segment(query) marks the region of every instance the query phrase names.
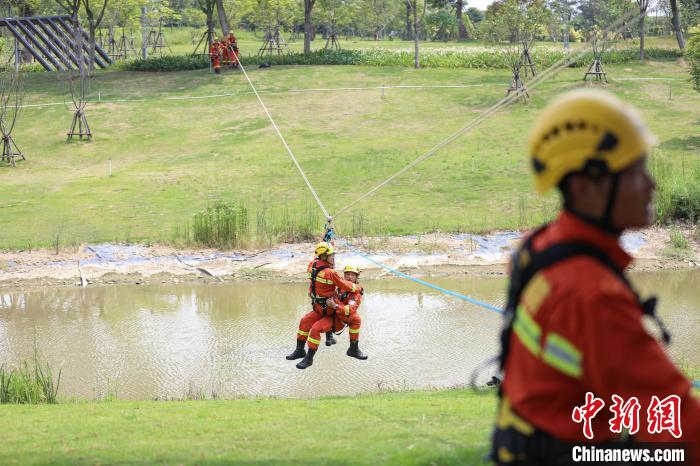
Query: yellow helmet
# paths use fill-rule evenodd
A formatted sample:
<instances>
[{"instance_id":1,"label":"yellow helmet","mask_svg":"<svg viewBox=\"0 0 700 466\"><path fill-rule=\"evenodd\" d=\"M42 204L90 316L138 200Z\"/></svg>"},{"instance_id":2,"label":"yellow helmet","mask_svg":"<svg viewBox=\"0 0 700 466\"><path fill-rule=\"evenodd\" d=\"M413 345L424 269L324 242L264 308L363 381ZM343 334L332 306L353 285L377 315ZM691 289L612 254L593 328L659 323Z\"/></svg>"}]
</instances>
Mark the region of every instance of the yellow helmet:
<instances>
[{"instance_id":1,"label":"yellow helmet","mask_svg":"<svg viewBox=\"0 0 700 466\"><path fill-rule=\"evenodd\" d=\"M361 271L362 270L358 267L353 265L346 265L343 270L345 272L351 272L355 273L359 275Z\"/></svg>"},{"instance_id":2,"label":"yellow helmet","mask_svg":"<svg viewBox=\"0 0 700 466\"><path fill-rule=\"evenodd\" d=\"M326 242L320 242L316 245L315 250L315 255L318 257L323 254L329 255L334 254L334 249L332 245L330 243Z\"/></svg>"},{"instance_id":3,"label":"yellow helmet","mask_svg":"<svg viewBox=\"0 0 700 466\"><path fill-rule=\"evenodd\" d=\"M541 111L530 134L529 151L531 162L534 171L536 191L543 193L558 185L567 174L583 171L594 177L609 173L619 172L647 154L654 143L654 138L633 108L615 96L607 92L596 90L578 90L567 93L556 100Z\"/></svg>"}]
</instances>

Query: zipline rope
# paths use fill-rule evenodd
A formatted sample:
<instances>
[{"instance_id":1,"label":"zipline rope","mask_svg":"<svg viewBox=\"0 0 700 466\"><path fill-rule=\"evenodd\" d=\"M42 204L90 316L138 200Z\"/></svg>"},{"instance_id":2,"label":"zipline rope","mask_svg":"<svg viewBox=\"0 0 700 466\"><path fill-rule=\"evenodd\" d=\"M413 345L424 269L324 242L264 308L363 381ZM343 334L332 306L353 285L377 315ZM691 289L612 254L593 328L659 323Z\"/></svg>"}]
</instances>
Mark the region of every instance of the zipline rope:
<instances>
[{"instance_id":1,"label":"zipline rope","mask_svg":"<svg viewBox=\"0 0 700 466\"><path fill-rule=\"evenodd\" d=\"M500 308L484 302L480 301L458 292L444 288L426 281L409 275L376 260L372 258L368 255L350 245L348 242L337 236L333 237L352 252L360 256L366 260L396 275L440 292L500 314L504 311Z\"/></svg>"},{"instance_id":2,"label":"zipline rope","mask_svg":"<svg viewBox=\"0 0 700 466\"><path fill-rule=\"evenodd\" d=\"M247 74L243 65L239 60L239 66L251 87L276 132L305 182L323 213L326 219L331 220L330 216L322 201L303 170L285 139L260 96L257 90Z\"/></svg>"},{"instance_id":3,"label":"zipline rope","mask_svg":"<svg viewBox=\"0 0 700 466\"><path fill-rule=\"evenodd\" d=\"M516 91L508 95L483 112L473 120L440 142L405 166L397 172L336 212L332 217L336 218L398 177L420 163L433 155L440 150L485 121L501 109L520 98L522 92ZM588 53L587 51L583 50L577 53L563 58L556 62L550 67L527 83L526 89L534 89L550 77ZM634 21L642 16L641 14L628 13L603 31L606 35L612 32L616 33L623 29L628 21Z\"/></svg>"}]
</instances>

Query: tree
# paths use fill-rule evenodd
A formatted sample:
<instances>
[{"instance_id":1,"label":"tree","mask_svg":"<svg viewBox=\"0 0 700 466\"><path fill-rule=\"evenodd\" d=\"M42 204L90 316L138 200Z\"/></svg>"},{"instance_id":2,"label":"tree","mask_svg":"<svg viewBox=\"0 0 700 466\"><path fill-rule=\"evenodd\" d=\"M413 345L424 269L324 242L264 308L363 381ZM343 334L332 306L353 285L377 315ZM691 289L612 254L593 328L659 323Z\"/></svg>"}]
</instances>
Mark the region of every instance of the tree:
<instances>
[{"instance_id":1,"label":"tree","mask_svg":"<svg viewBox=\"0 0 700 466\"><path fill-rule=\"evenodd\" d=\"M470 38L468 33L467 28L463 20L463 16L465 4L464 0L456 0L455 6L456 14L456 18L458 30L458 38L461 40L465 40Z\"/></svg>"},{"instance_id":2,"label":"tree","mask_svg":"<svg viewBox=\"0 0 700 466\"><path fill-rule=\"evenodd\" d=\"M311 51L311 42L313 33L312 16L312 11L315 4L316 0L304 0L304 54L309 54Z\"/></svg>"},{"instance_id":3,"label":"tree","mask_svg":"<svg viewBox=\"0 0 700 466\"><path fill-rule=\"evenodd\" d=\"M670 4L672 16L672 24L674 32L676 36L679 47L682 51L685 47L685 43L681 27L680 14L677 0L670 0Z\"/></svg>"},{"instance_id":4,"label":"tree","mask_svg":"<svg viewBox=\"0 0 700 466\"><path fill-rule=\"evenodd\" d=\"M93 71L95 59L96 35L96 32L103 19L106 8L108 4L108 0L81 0L87 17L89 32L89 71Z\"/></svg>"},{"instance_id":5,"label":"tree","mask_svg":"<svg viewBox=\"0 0 700 466\"><path fill-rule=\"evenodd\" d=\"M484 20L484 12L475 7L471 7L467 9L467 14L470 20L474 26L476 26Z\"/></svg>"},{"instance_id":6,"label":"tree","mask_svg":"<svg viewBox=\"0 0 700 466\"><path fill-rule=\"evenodd\" d=\"M230 28L228 20L225 9L224 10L223 0L216 0L216 4L218 16L223 36L227 37L230 31Z\"/></svg>"},{"instance_id":7,"label":"tree","mask_svg":"<svg viewBox=\"0 0 700 466\"><path fill-rule=\"evenodd\" d=\"M648 8L651 0L636 0L637 4L639 8L639 21L638 19L639 27L640 49L640 55L639 53L640 60L644 60L645 25L645 21L647 14Z\"/></svg>"},{"instance_id":8,"label":"tree","mask_svg":"<svg viewBox=\"0 0 700 466\"><path fill-rule=\"evenodd\" d=\"M206 16L207 38L208 43L207 48L207 53L209 48L212 44L212 39L214 35L215 26L213 16L216 5L216 0L197 0L197 4L200 9Z\"/></svg>"},{"instance_id":9,"label":"tree","mask_svg":"<svg viewBox=\"0 0 700 466\"><path fill-rule=\"evenodd\" d=\"M696 35L689 40L685 52L685 57L689 65L689 69L693 86L696 91L700 92L700 35Z\"/></svg>"}]
</instances>

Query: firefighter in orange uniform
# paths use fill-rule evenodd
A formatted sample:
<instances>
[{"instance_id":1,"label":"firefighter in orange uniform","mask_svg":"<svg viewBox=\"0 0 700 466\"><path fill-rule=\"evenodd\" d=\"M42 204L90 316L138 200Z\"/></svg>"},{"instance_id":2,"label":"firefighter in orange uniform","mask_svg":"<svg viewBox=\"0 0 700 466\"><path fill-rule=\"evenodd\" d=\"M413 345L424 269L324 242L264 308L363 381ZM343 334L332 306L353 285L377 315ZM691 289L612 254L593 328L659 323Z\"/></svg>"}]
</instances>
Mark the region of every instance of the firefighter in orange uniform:
<instances>
[{"instance_id":1,"label":"firefighter in orange uniform","mask_svg":"<svg viewBox=\"0 0 700 466\"><path fill-rule=\"evenodd\" d=\"M238 66L238 59L239 53L237 44L237 40L234 34L230 31L228 38L228 47L229 51L230 63L232 67L237 68Z\"/></svg>"},{"instance_id":2,"label":"firefighter in orange uniform","mask_svg":"<svg viewBox=\"0 0 700 466\"><path fill-rule=\"evenodd\" d=\"M226 65L230 63L229 49L228 46L226 38L222 38L220 42L219 48L219 52L221 56L222 60L222 65Z\"/></svg>"},{"instance_id":3,"label":"firefighter in orange uniform","mask_svg":"<svg viewBox=\"0 0 700 466\"><path fill-rule=\"evenodd\" d=\"M358 292L343 291L338 293L334 299L336 302L336 323L335 327L336 331L342 330L343 325L347 324L349 328L349 332L350 346L346 353L348 356L365 361L369 357L359 350L359 338L361 323L361 317L357 311L361 303L362 298L362 294ZM359 279L360 269L351 265L344 267L344 278L348 281L357 284ZM328 343L328 332L327 334L327 345Z\"/></svg>"},{"instance_id":4,"label":"firefighter in orange uniform","mask_svg":"<svg viewBox=\"0 0 700 466\"><path fill-rule=\"evenodd\" d=\"M219 40L215 37L210 47L210 59L214 70L218 75L221 71L220 52L220 47Z\"/></svg>"},{"instance_id":5,"label":"firefighter in orange uniform","mask_svg":"<svg viewBox=\"0 0 700 466\"><path fill-rule=\"evenodd\" d=\"M653 194L656 186L645 165L653 139L636 111L616 97L603 91L577 90L560 97L541 112L531 133L529 147L536 188L541 193L557 186L564 200L559 218L530 235L514 255L504 329L501 338L501 365L504 375L491 455L497 465L553 465L572 463L575 445L621 445L622 435L613 427L613 397L639 402L638 429L630 439L643 442L687 442L686 454L700 454L700 402L691 393L692 385L669 358L661 344L644 328L643 316L655 320L666 343L671 337L655 313L655 298L641 301L623 273L633 260L620 245L620 235L624 230L649 226L653 221ZM647 414L654 402L660 399L678 399L682 437L654 428L652 416ZM581 406L605 406L595 417L587 416L589 430L585 430Z\"/></svg>"},{"instance_id":6,"label":"firefighter in orange uniform","mask_svg":"<svg viewBox=\"0 0 700 466\"><path fill-rule=\"evenodd\" d=\"M312 311L302 317L297 334L297 345L295 350L285 358L289 360L304 358L295 366L300 369L304 369L312 365L314 356L320 343L321 333L332 329L334 325L334 316L337 305L333 298L336 294L336 287L342 292L362 293L362 287L342 278L338 272L334 270L334 248L329 242L319 242L315 249L315 259L309 263L308 270L310 277L309 295L312 302ZM304 350L305 344L308 344L308 351Z\"/></svg>"}]
</instances>

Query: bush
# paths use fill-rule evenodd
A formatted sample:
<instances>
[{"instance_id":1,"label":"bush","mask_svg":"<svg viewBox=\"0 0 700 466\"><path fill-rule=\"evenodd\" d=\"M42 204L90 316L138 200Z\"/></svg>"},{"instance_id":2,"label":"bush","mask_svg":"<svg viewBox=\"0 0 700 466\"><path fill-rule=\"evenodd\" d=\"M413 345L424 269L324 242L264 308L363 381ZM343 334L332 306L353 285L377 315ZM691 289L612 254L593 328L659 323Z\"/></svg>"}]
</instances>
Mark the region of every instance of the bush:
<instances>
[{"instance_id":1,"label":"bush","mask_svg":"<svg viewBox=\"0 0 700 466\"><path fill-rule=\"evenodd\" d=\"M689 69L691 76L691 81L695 90L700 92L700 35L696 35L689 40L685 51L685 57L689 65Z\"/></svg>"},{"instance_id":2,"label":"bush","mask_svg":"<svg viewBox=\"0 0 700 466\"><path fill-rule=\"evenodd\" d=\"M307 54L299 53L280 55L242 57L241 62L246 67L257 66L265 62L271 65L354 65L412 67L414 62L414 51L409 49L397 50L375 49L346 49L342 50L320 50ZM429 68L475 68L486 69L490 68L509 69L508 51L491 47L470 48L471 49L457 48L431 49L422 51L420 56L421 66ZM166 56L131 61L126 64L126 69L133 71L176 71L209 68L209 58L205 56ZM537 67L548 67L565 57L565 52L558 48L538 47L533 50L533 58ZM638 61L638 49L615 49L605 53L603 57L603 63L625 63ZM645 51L646 56L651 59L670 59L680 57L680 52L674 49L664 49L652 48ZM594 60L591 51L580 58L573 66L586 66Z\"/></svg>"},{"instance_id":3,"label":"bush","mask_svg":"<svg viewBox=\"0 0 700 466\"><path fill-rule=\"evenodd\" d=\"M690 244L688 240L683 233L677 226L673 226L670 231L670 243L673 248L678 249L685 250L690 249Z\"/></svg>"},{"instance_id":4,"label":"bush","mask_svg":"<svg viewBox=\"0 0 700 466\"><path fill-rule=\"evenodd\" d=\"M130 71L165 72L204 69L209 67L210 60L208 56L202 55L169 55L171 56L153 57L145 59L137 59L125 63L125 68Z\"/></svg>"}]
</instances>

